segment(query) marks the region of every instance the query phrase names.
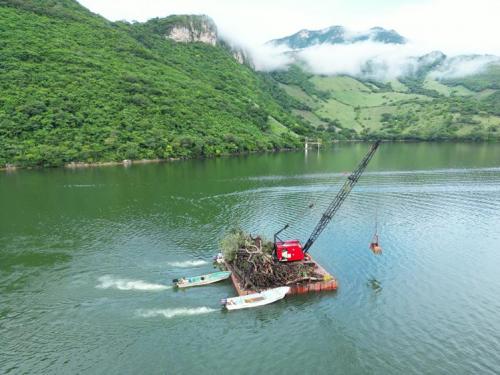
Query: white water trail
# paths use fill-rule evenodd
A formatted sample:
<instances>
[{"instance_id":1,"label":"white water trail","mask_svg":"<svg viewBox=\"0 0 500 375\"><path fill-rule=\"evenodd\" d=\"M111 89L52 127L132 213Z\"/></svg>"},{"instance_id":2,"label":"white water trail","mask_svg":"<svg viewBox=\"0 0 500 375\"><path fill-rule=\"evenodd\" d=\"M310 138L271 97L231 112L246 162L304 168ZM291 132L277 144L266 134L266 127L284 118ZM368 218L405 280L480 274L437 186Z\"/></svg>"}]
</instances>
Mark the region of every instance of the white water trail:
<instances>
[{"instance_id":1,"label":"white water trail","mask_svg":"<svg viewBox=\"0 0 500 375\"><path fill-rule=\"evenodd\" d=\"M208 262L203 260L189 260L187 261L182 261L168 262L169 265L175 267L184 268L193 267L197 267L208 264Z\"/></svg>"},{"instance_id":2,"label":"white water trail","mask_svg":"<svg viewBox=\"0 0 500 375\"><path fill-rule=\"evenodd\" d=\"M81 188L94 187L98 186L95 184L66 184L68 185L64 185L64 187L69 188Z\"/></svg>"},{"instance_id":3,"label":"white water trail","mask_svg":"<svg viewBox=\"0 0 500 375\"><path fill-rule=\"evenodd\" d=\"M107 275L101 277L98 279L99 283L96 287L100 289L109 289L128 290L151 291L160 291L170 289L173 287L161 284L156 284L150 283L140 280L131 280L127 279L115 278L112 276Z\"/></svg>"},{"instance_id":4,"label":"white water trail","mask_svg":"<svg viewBox=\"0 0 500 375\"><path fill-rule=\"evenodd\" d=\"M150 318L160 316L162 316L169 319L174 317L181 316L189 316L206 314L214 312L219 311L219 310L207 307L200 307L196 308L187 308L165 309L154 309L138 310L137 313L138 316L146 318Z\"/></svg>"}]
</instances>

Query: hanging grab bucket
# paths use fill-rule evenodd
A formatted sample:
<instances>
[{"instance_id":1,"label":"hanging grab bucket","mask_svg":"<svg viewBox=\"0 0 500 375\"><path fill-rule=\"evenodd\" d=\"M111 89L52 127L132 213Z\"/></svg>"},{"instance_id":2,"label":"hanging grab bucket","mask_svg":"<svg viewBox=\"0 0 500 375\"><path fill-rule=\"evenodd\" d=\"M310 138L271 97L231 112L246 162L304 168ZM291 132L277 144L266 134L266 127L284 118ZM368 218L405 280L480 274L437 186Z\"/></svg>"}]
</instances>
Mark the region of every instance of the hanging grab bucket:
<instances>
[{"instance_id":1,"label":"hanging grab bucket","mask_svg":"<svg viewBox=\"0 0 500 375\"><path fill-rule=\"evenodd\" d=\"M378 234L375 233L369 246L370 250L376 255L378 255L382 253L382 249L380 245L379 246L379 241Z\"/></svg>"}]
</instances>

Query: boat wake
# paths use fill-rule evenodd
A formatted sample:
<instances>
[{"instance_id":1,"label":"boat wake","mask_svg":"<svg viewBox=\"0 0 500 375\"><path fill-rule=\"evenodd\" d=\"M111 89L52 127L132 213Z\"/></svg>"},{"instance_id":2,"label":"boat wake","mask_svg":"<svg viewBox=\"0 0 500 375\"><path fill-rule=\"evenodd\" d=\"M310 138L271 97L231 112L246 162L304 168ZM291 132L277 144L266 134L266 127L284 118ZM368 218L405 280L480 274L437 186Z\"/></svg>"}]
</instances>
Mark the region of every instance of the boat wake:
<instances>
[{"instance_id":1,"label":"boat wake","mask_svg":"<svg viewBox=\"0 0 500 375\"><path fill-rule=\"evenodd\" d=\"M103 276L98 279L99 283L96 287L100 289L109 289L128 290L151 291L160 291L170 289L173 287L165 285L149 283L141 280L134 280L115 278L111 276Z\"/></svg>"},{"instance_id":2,"label":"boat wake","mask_svg":"<svg viewBox=\"0 0 500 375\"><path fill-rule=\"evenodd\" d=\"M189 261L184 261L168 262L169 265L174 267L185 268L192 267L196 267L208 264L208 262L203 260L187 260Z\"/></svg>"},{"instance_id":3,"label":"boat wake","mask_svg":"<svg viewBox=\"0 0 500 375\"><path fill-rule=\"evenodd\" d=\"M66 188L82 188L95 187L98 185L94 184L68 184L66 185L62 185Z\"/></svg>"},{"instance_id":4,"label":"boat wake","mask_svg":"<svg viewBox=\"0 0 500 375\"><path fill-rule=\"evenodd\" d=\"M173 318L179 316L189 316L206 314L218 311L221 311L219 310L207 307L200 307L196 308L188 308L166 309L158 309L138 310L137 315L141 317L148 318L162 316L166 318Z\"/></svg>"}]
</instances>

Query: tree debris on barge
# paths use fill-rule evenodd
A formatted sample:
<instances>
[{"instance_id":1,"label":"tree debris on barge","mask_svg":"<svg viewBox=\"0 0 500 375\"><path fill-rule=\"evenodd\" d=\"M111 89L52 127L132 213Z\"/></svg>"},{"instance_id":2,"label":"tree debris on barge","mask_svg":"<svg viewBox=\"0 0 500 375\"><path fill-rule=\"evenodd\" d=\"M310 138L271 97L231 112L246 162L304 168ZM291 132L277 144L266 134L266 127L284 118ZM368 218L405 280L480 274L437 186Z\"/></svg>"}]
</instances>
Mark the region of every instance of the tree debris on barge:
<instances>
[{"instance_id":1,"label":"tree debris on barge","mask_svg":"<svg viewBox=\"0 0 500 375\"><path fill-rule=\"evenodd\" d=\"M288 228L288 224L274 234L274 242L268 241L258 236L253 237L239 229L233 229L223 240L221 244L224 265L231 273L231 278L234 286L240 296L284 286L290 286L289 294L301 294L311 292L317 292L337 289L337 281L320 265L308 254L309 249L332 219L357 182L379 146L380 141L376 141L370 148L355 170L348 177L334 199L329 205L307 241L304 245L297 239L283 241L279 235Z\"/></svg>"},{"instance_id":2,"label":"tree debris on barge","mask_svg":"<svg viewBox=\"0 0 500 375\"><path fill-rule=\"evenodd\" d=\"M231 277L235 289L240 296L262 291L280 286L290 286L289 294L301 294L316 291L337 290L337 281L307 254L300 261L292 262L279 262L274 255L274 244L259 237L254 238L240 230L233 230L222 242L225 267L232 272Z\"/></svg>"}]
</instances>

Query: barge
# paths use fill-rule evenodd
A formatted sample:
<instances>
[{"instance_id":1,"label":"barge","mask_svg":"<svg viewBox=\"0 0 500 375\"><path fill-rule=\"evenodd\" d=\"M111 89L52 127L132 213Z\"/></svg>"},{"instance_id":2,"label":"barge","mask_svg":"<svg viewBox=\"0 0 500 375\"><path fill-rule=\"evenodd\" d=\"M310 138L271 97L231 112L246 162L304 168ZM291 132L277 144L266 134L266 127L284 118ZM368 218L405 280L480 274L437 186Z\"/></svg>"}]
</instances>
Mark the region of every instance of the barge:
<instances>
[{"instance_id":1,"label":"barge","mask_svg":"<svg viewBox=\"0 0 500 375\"><path fill-rule=\"evenodd\" d=\"M318 263L308 254L305 254L304 259L299 262L312 264L316 273L323 276L323 280L319 280L295 283L297 284L281 285L282 286L289 286L290 290L286 295L307 294L305 293L328 291L333 291L337 290L338 284L336 279L331 275ZM233 285L239 296L242 296L255 293L258 291L244 288L244 283L240 275L238 275L228 262L224 262L227 270L231 271L231 278ZM279 287L280 285L275 286Z\"/></svg>"}]
</instances>

